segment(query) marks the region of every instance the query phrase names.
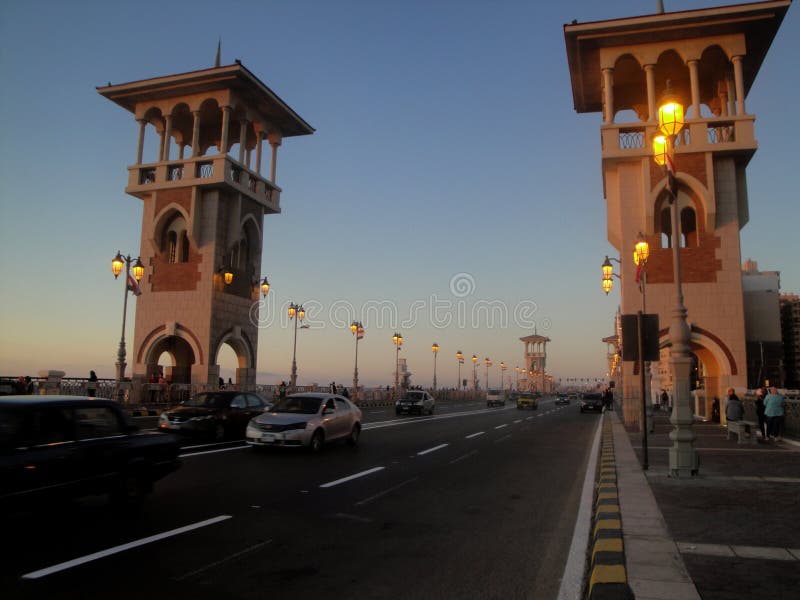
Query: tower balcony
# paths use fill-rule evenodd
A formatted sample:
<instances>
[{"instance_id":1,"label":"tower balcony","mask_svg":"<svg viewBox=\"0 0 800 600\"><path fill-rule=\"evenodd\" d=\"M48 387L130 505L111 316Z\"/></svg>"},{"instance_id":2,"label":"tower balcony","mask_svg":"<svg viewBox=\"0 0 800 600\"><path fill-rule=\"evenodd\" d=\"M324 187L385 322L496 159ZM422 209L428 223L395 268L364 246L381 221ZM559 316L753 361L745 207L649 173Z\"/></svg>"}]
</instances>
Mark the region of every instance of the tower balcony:
<instances>
[{"instance_id":1,"label":"tower balcony","mask_svg":"<svg viewBox=\"0 0 800 600\"><path fill-rule=\"evenodd\" d=\"M223 187L232 188L262 205L266 213L280 213L280 188L226 154L218 154L130 166L128 183L125 192L142 199L150 195L153 191L192 186L203 187Z\"/></svg>"},{"instance_id":2,"label":"tower balcony","mask_svg":"<svg viewBox=\"0 0 800 600\"><path fill-rule=\"evenodd\" d=\"M676 153L712 152L716 154L734 154L743 157L746 165L758 147L754 132L755 115L743 115L697 119L687 119L686 124L676 143ZM652 155L651 141L658 132L657 123L614 123L601 126L602 159L636 158L645 157Z\"/></svg>"}]
</instances>

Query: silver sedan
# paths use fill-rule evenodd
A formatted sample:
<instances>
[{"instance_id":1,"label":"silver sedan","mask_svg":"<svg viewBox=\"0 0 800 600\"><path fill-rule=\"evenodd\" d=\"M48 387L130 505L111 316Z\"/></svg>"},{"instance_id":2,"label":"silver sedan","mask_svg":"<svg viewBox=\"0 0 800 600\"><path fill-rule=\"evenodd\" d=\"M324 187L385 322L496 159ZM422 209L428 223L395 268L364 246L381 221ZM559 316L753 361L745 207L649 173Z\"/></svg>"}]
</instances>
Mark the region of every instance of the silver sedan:
<instances>
[{"instance_id":1,"label":"silver sedan","mask_svg":"<svg viewBox=\"0 0 800 600\"><path fill-rule=\"evenodd\" d=\"M360 409L342 396L326 393L300 393L291 395L279 401L269 410L251 419L246 430L246 442L254 446L306 447L315 452L319 451L326 442L343 439L353 446L357 445L360 436L362 413Z\"/></svg>"}]
</instances>

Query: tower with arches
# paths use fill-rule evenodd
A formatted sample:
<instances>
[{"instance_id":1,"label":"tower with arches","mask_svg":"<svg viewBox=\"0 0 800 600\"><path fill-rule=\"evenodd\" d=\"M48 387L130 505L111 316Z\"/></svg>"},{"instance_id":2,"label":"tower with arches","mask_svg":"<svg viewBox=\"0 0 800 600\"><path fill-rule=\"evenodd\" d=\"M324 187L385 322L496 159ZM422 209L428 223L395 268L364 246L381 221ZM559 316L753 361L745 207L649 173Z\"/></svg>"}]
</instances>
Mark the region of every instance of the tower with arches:
<instances>
[{"instance_id":1,"label":"tower with arches","mask_svg":"<svg viewBox=\"0 0 800 600\"><path fill-rule=\"evenodd\" d=\"M165 354L168 359L165 375L174 383L216 385L220 375L218 361L219 350L227 343L237 358L236 383L245 388L255 385L258 336L258 307L262 252L264 215L280 213L281 190L276 181L277 153L284 137L313 134L313 128L237 60L236 64L98 88L98 93L132 113L139 127L135 163L128 168L127 193L143 201L140 254L146 269L137 301L133 350L129 356L134 381L146 381L160 374L159 362ZM265 140L272 151L267 170L262 168Z\"/></svg>"},{"instance_id":2,"label":"tower with arches","mask_svg":"<svg viewBox=\"0 0 800 600\"><path fill-rule=\"evenodd\" d=\"M747 224L749 212L746 167L756 150L755 115L747 111L745 101L791 1L781 0L651 15L563 26L576 112L603 114L600 131L603 183L607 212L607 237L621 256L621 312L634 313L643 308L632 253L640 232L651 245L647 266L647 313L659 313L661 360L651 368L653 394L672 386L669 364L669 326L676 299L672 262L670 204L667 176L652 158L651 142L658 129L657 105L668 83L686 108L686 124L675 144L675 161L683 290L691 333L691 349L697 362L692 386L697 388L695 414L709 418L714 397L723 398L725 387L746 387L745 333L741 273L740 230ZM633 363L624 363L622 396L627 400L642 398ZM625 401L625 422L636 421L638 402Z\"/></svg>"}]
</instances>

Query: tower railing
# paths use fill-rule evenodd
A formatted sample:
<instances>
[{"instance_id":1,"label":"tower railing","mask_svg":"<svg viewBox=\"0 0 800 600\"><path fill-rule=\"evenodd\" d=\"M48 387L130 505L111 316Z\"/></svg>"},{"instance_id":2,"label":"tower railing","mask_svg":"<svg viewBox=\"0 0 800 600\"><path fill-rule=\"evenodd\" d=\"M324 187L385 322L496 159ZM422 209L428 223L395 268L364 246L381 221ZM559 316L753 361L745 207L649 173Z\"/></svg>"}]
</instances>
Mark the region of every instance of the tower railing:
<instances>
[{"instance_id":1,"label":"tower railing","mask_svg":"<svg viewBox=\"0 0 800 600\"><path fill-rule=\"evenodd\" d=\"M211 156L193 157L184 159L134 165L129 167L129 179L126 193L140 197L149 194L152 190L195 185L202 186L217 186L221 184L227 184L260 203L270 212L280 212L280 188L262 176L253 171L227 154L220 154Z\"/></svg>"}]
</instances>

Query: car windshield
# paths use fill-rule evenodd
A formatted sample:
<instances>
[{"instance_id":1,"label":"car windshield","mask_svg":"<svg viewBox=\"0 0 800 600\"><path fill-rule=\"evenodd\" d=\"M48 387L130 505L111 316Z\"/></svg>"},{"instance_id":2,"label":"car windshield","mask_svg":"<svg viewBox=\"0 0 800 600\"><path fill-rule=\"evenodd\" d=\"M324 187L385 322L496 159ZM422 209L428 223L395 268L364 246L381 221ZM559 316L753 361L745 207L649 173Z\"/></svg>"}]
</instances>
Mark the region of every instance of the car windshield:
<instances>
[{"instance_id":1,"label":"car windshield","mask_svg":"<svg viewBox=\"0 0 800 600\"><path fill-rule=\"evenodd\" d=\"M295 396L290 396L277 402L270 410L270 412L305 414L316 414L319 410L322 399L317 397Z\"/></svg>"},{"instance_id":2,"label":"car windshield","mask_svg":"<svg viewBox=\"0 0 800 600\"><path fill-rule=\"evenodd\" d=\"M198 394L186 400L182 404L182 406L195 407L220 408L227 405L227 401L226 397L220 394L210 393L201 393L203 394Z\"/></svg>"},{"instance_id":3,"label":"car windshield","mask_svg":"<svg viewBox=\"0 0 800 600\"><path fill-rule=\"evenodd\" d=\"M493 395L500 395L500 390L493 389L489 389L491 390L488 390L488 394Z\"/></svg>"},{"instance_id":4,"label":"car windshield","mask_svg":"<svg viewBox=\"0 0 800 600\"><path fill-rule=\"evenodd\" d=\"M423 399L423 393L421 392L408 392L404 397L404 399L413 400L419 400Z\"/></svg>"}]
</instances>

